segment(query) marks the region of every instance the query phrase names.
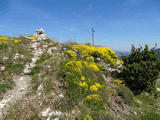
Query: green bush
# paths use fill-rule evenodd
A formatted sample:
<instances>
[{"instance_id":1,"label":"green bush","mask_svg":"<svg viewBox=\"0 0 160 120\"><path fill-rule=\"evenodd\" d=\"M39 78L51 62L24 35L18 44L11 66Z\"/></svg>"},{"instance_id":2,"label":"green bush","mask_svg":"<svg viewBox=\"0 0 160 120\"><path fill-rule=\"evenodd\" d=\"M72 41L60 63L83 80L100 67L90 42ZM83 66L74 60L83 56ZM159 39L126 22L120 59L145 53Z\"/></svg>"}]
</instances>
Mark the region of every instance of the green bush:
<instances>
[{"instance_id":1,"label":"green bush","mask_svg":"<svg viewBox=\"0 0 160 120\"><path fill-rule=\"evenodd\" d=\"M122 56L123 64L123 68L121 72L121 77L123 77L125 81L125 83L134 93L138 94L144 91L150 93L155 92L156 88L155 83L156 85L156 80L158 77L159 71L160 61L155 50L155 48L149 49L147 44L144 49L142 47L136 48L132 44L131 53L125 56L124 55Z\"/></svg>"},{"instance_id":2,"label":"green bush","mask_svg":"<svg viewBox=\"0 0 160 120\"><path fill-rule=\"evenodd\" d=\"M124 86L120 86L118 89L118 95L122 97L123 98L123 102L126 104L130 104L129 105L133 102L133 98L134 98L133 94L130 90L129 88L128 90L128 88Z\"/></svg>"}]
</instances>

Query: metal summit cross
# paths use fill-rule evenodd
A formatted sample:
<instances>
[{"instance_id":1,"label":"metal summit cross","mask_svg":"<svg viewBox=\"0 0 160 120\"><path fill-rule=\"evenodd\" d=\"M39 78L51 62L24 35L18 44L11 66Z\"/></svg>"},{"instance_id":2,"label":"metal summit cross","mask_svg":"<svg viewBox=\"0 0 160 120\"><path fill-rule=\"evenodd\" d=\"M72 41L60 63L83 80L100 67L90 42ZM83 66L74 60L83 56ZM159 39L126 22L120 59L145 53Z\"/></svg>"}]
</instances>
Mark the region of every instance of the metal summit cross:
<instances>
[{"instance_id":1,"label":"metal summit cross","mask_svg":"<svg viewBox=\"0 0 160 120\"><path fill-rule=\"evenodd\" d=\"M95 33L94 27L92 27L92 44L94 47L94 31Z\"/></svg>"}]
</instances>

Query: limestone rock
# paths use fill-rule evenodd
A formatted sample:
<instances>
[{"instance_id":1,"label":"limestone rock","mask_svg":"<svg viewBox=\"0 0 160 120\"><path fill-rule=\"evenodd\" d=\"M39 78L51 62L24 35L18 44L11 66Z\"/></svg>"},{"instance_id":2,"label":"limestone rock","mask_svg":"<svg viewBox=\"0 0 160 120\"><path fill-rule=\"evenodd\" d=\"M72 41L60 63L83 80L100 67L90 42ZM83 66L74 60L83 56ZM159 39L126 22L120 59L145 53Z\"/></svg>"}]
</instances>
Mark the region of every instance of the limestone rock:
<instances>
[{"instance_id":1,"label":"limestone rock","mask_svg":"<svg viewBox=\"0 0 160 120\"><path fill-rule=\"evenodd\" d=\"M96 63L97 62L100 62L101 60L101 58L95 58Z\"/></svg>"},{"instance_id":2,"label":"limestone rock","mask_svg":"<svg viewBox=\"0 0 160 120\"><path fill-rule=\"evenodd\" d=\"M28 40L32 40L33 39L27 36L23 36Z\"/></svg>"},{"instance_id":3,"label":"limestone rock","mask_svg":"<svg viewBox=\"0 0 160 120\"><path fill-rule=\"evenodd\" d=\"M160 88L157 88L157 91L160 92Z\"/></svg>"},{"instance_id":4,"label":"limestone rock","mask_svg":"<svg viewBox=\"0 0 160 120\"><path fill-rule=\"evenodd\" d=\"M5 66L1 66L0 69L0 71L4 71L5 70Z\"/></svg>"},{"instance_id":5,"label":"limestone rock","mask_svg":"<svg viewBox=\"0 0 160 120\"><path fill-rule=\"evenodd\" d=\"M7 60L8 58L7 57L3 57L3 60Z\"/></svg>"}]
</instances>

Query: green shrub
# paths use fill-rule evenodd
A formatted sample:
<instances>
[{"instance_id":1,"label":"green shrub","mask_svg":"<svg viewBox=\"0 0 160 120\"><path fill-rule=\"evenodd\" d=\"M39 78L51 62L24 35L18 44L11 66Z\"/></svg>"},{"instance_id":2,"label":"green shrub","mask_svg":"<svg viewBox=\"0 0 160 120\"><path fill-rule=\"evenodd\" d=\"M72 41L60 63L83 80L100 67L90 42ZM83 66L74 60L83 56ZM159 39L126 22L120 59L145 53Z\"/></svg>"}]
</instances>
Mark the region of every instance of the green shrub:
<instances>
[{"instance_id":1,"label":"green shrub","mask_svg":"<svg viewBox=\"0 0 160 120\"><path fill-rule=\"evenodd\" d=\"M155 48L149 49L147 44L144 49L142 47L136 48L132 44L131 53L125 56L124 55L122 56L123 64L123 68L121 72L121 77L123 77L125 81L125 84L133 91L137 94L137 93L141 93L143 91L150 92L150 93L155 91L156 88L155 83L156 85L156 80L158 77L159 71L160 61L155 50Z\"/></svg>"},{"instance_id":2,"label":"green shrub","mask_svg":"<svg viewBox=\"0 0 160 120\"><path fill-rule=\"evenodd\" d=\"M118 95L122 97L125 104L129 104L129 106L132 102L133 100L133 96L134 97L132 92L131 92L129 88L128 90L128 88L124 86L120 86L118 89Z\"/></svg>"}]
</instances>

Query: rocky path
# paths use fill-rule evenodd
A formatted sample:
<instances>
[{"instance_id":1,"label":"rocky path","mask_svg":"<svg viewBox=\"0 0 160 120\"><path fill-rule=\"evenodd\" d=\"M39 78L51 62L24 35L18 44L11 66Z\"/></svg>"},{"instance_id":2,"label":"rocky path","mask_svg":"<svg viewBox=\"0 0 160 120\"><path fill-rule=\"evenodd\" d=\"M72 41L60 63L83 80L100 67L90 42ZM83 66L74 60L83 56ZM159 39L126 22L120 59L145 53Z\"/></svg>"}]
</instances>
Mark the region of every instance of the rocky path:
<instances>
[{"instance_id":1,"label":"rocky path","mask_svg":"<svg viewBox=\"0 0 160 120\"><path fill-rule=\"evenodd\" d=\"M3 112L7 112L5 111L9 108L10 104L12 104L16 102L16 101L21 99L27 92L29 88L29 86L31 82L31 76L27 75L28 74L31 72L31 68L33 68L34 67L36 62L42 54L43 52L43 48L42 50L39 46L40 44L40 42L36 42L36 41L32 43L31 46L33 49L33 55L32 62L28 64L25 65L24 71L21 76L14 76L13 80L15 84L15 87L11 90L10 90L5 94L3 99L0 102L0 117L1 117Z\"/></svg>"}]
</instances>

